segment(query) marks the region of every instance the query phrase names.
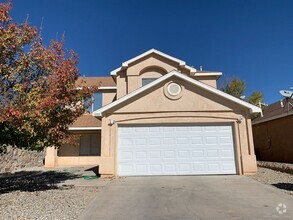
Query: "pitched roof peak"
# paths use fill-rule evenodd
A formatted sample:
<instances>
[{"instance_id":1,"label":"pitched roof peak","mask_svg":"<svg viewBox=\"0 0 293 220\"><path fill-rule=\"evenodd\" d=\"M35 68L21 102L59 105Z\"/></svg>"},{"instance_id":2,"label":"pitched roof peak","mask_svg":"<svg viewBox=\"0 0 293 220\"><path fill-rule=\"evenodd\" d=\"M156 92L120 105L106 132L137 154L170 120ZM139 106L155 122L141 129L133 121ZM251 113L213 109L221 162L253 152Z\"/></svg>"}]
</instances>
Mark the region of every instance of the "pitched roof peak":
<instances>
[{"instance_id":1,"label":"pitched roof peak","mask_svg":"<svg viewBox=\"0 0 293 220\"><path fill-rule=\"evenodd\" d=\"M144 57L150 55L148 54L154 53L161 56L171 60L179 64L180 66L190 70L193 73L197 72L196 71L196 69L187 65L186 65L185 61L181 60L167 54L160 51L156 49L153 48L137 56L122 63L122 66L116 69L111 72L111 75L116 76L118 71L119 71L128 67L129 65L130 64L137 60L138 60Z\"/></svg>"}]
</instances>

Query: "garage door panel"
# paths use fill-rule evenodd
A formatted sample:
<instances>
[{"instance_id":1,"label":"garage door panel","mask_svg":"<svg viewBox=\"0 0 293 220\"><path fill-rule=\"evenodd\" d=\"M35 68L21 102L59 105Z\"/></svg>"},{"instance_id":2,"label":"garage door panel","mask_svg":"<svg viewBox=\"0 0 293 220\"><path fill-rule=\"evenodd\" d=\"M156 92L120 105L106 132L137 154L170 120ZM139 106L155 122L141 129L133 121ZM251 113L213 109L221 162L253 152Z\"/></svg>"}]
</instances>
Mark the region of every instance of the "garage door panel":
<instances>
[{"instance_id":1,"label":"garage door panel","mask_svg":"<svg viewBox=\"0 0 293 220\"><path fill-rule=\"evenodd\" d=\"M161 127L153 126L151 127L149 127L149 132L152 133L158 134L159 131L160 133Z\"/></svg>"},{"instance_id":2,"label":"garage door panel","mask_svg":"<svg viewBox=\"0 0 293 220\"><path fill-rule=\"evenodd\" d=\"M234 152L232 150L228 149L226 150L222 149L221 151L220 149L221 157L222 158L234 158Z\"/></svg>"},{"instance_id":3,"label":"garage door panel","mask_svg":"<svg viewBox=\"0 0 293 220\"><path fill-rule=\"evenodd\" d=\"M218 140L217 136L208 136L203 140L205 140L205 144L208 145L218 145Z\"/></svg>"},{"instance_id":4,"label":"garage door panel","mask_svg":"<svg viewBox=\"0 0 293 220\"><path fill-rule=\"evenodd\" d=\"M200 150L193 150L191 156L192 154L192 158L196 159L197 158L203 158L205 154L204 151L205 150L198 149Z\"/></svg>"},{"instance_id":5,"label":"garage door panel","mask_svg":"<svg viewBox=\"0 0 293 220\"><path fill-rule=\"evenodd\" d=\"M192 163L179 163L178 166L178 171L181 172L189 173L190 172L191 174L193 169L192 168Z\"/></svg>"},{"instance_id":6,"label":"garage door panel","mask_svg":"<svg viewBox=\"0 0 293 220\"><path fill-rule=\"evenodd\" d=\"M179 159L185 159L190 158L191 154L191 151L189 151L185 150L187 151L179 150L177 154Z\"/></svg>"},{"instance_id":7,"label":"garage door panel","mask_svg":"<svg viewBox=\"0 0 293 220\"><path fill-rule=\"evenodd\" d=\"M148 141L147 142L147 138L145 137L140 137L142 138L137 138L136 137L135 142L136 147L137 145L141 145L146 146Z\"/></svg>"},{"instance_id":8,"label":"garage door panel","mask_svg":"<svg viewBox=\"0 0 293 220\"><path fill-rule=\"evenodd\" d=\"M161 151L152 151L148 154L150 155L149 158L152 159L161 159Z\"/></svg>"},{"instance_id":9,"label":"garage door panel","mask_svg":"<svg viewBox=\"0 0 293 220\"><path fill-rule=\"evenodd\" d=\"M133 173L134 169L133 170L134 166L133 164L126 164L120 163L119 166L119 171L122 173L129 174Z\"/></svg>"},{"instance_id":10,"label":"garage door panel","mask_svg":"<svg viewBox=\"0 0 293 220\"><path fill-rule=\"evenodd\" d=\"M173 137L163 137L163 146L174 145L175 145L175 138Z\"/></svg>"},{"instance_id":11,"label":"garage door panel","mask_svg":"<svg viewBox=\"0 0 293 220\"><path fill-rule=\"evenodd\" d=\"M206 170L205 166L205 162L194 162L193 165L193 170L197 172L204 172Z\"/></svg>"},{"instance_id":12,"label":"garage door panel","mask_svg":"<svg viewBox=\"0 0 293 220\"><path fill-rule=\"evenodd\" d=\"M234 168L234 165L230 163L222 163L221 166L222 166L222 170L229 172L230 171Z\"/></svg>"},{"instance_id":13,"label":"garage door panel","mask_svg":"<svg viewBox=\"0 0 293 220\"><path fill-rule=\"evenodd\" d=\"M236 174L233 140L232 126L186 126L182 125L178 126L147 126L119 127L118 148L118 175L124 176L147 175L183 175L206 174Z\"/></svg>"},{"instance_id":14,"label":"garage door panel","mask_svg":"<svg viewBox=\"0 0 293 220\"><path fill-rule=\"evenodd\" d=\"M135 155L136 159L141 160L147 160L148 158L148 153L147 152L139 151L135 153Z\"/></svg>"},{"instance_id":15,"label":"garage door panel","mask_svg":"<svg viewBox=\"0 0 293 220\"><path fill-rule=\"evenodd\" d=\"M203 143L204 145L204 141L203 137L193 137L193 136L189 139L191 139L191 144L194 145L198 145L202 146ZM192 136L192 133L191 134Z\"/></svg>"},{"instance_id":16,"label":"garage door panel","mask_svg":"<svg viewBox=\"0 0 293 220\"><path fill-rule=\"evenodd\" d=\"M119 147L129 147L134 145L134 140L131 138L121 138L119 141Z\"/></svg>"},{"instance_id":17,"label":"garage door panel","mask_svg":"<svg viewBox=\"0 0 293 220\"><path fill-rule=\"evenodd\" d=\"M219 137L219 140L220 144L229 144L233 143L233 139L232 136L228 135L230 136Z\"/></svg>"},{"instance_id":18,"label":"garage door panel","mask_svg":"<svg viewBox=\"0 0 293 220\"><path fill-rule=\"evenodd\" d=\"M157 174L155 173L160 174L161 174L163 170L162 168L162 164L150 164L150 166L149 166L151 174Z\"/></svg>"},{"instance_id":19,"label":"garage door panel","mask_svg":"<svg viewBox=\"0 0 293 220\"><path fill-rule=\"evenodd\" d=\"M159 137L150 137L149 140L149 145L153 145L156 146L161 145L161 138Z\"/></svg>"},{"instance_id":20,"label":"garage door panel","mask_svg":"<svg viewBox=\"0 0 293 220\"><path fill-rule=\"evenodd\" d=\"M122 152L121 153L121 161L120 159L121 162L126 161L132 161L134 159L133 156L133 152L131 151L124 151Z\"/></svg>"},{"instance_id":21,"label":"garage door panel","mask_svg":"<svg viewBox=\"0 0 293 220\"><path fill-rule=\"evenodd\" d=\"M148 164L137 164L135 167L137 173L139 173L143 174L148 172Z\"/></svg>"},{"instance_id":22,"label":"garage door panel","mask_svg":"<svg viewBox=\"0 0 293 220\"><path fill-rule=\"evenodd\" d=\"M210 172L218 172L220 168L220 163L215 161L211 161L207 162L207 171Z\"/></svg>"},{"instance_id":23,"label":"garage door panel","mask_svg":"<svg viewBox=\"0 0 293 220\"><path fill-rule=\"evenodd\" d=\"M217 132L218 130L218 126L202 126L204 131L207 132Z\"/></svg>"}]
</instances>

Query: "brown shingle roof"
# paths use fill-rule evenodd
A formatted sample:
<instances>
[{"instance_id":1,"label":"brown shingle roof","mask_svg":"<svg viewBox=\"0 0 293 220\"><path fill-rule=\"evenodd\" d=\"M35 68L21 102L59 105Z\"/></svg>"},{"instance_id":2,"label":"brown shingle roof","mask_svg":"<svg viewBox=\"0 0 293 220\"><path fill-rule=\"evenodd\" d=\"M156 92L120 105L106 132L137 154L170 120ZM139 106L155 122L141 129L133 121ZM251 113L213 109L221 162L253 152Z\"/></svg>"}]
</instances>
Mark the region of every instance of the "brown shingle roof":
<instances>
[{"instance_id":1,"label":"brown shingle roof","mask_svg":"<svg viewBox=\"0 0 293 220\"><path fill-rule=\"evenodd\" d=\"M101 127L101 120L89 114L85 114L78 118L77 119L73 124L68 127Z\"/></svg>"},{"instance_id":2,"label":"brown shingle roof","mask_svg":"<svg viewBox=\"0 0 293 220\"><path fill-rule=\"evenodd\" d=\"M284 107L281 107L281 102L279 101L269 105L263 112L263 117L259 117L254 120L253 119L253 123L256 123L264 120L266 121L273 117L278 116L284 114L293 112L293 106L288 103L289 99L283 99L283 103ZM293 104L293 100L291 98L291 104Z\"/></svg>"},{"instance_id":3,"label":"brown shingle roof","mask_svg":"<svg viewBox=\"0 0 293 220\"><path fill-rule=\"evenodd\" d=\"M81 77L76 81L76 85L79 86L108 86L116 86L116 84L112 77L110 76L108 77ZM83 83L81 82L84 81Z\"/></svg>"}]
</instances>

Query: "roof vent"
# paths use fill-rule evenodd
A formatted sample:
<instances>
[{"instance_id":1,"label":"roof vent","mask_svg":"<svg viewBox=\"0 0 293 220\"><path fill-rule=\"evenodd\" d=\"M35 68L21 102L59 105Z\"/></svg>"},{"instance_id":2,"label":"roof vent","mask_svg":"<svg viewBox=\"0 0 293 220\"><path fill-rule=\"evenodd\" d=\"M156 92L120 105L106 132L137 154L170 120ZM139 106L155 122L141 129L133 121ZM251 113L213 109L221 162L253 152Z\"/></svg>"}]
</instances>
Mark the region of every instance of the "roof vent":
<instances>
[{"instance_id":1,"label":"roof vent","mask_svg":"<svg viewBox=\"0 0 293 220\"><path fill-rule=\"evenodd\" d=\"M282 108L284 107L283 100L280 100L280 104Z\"/></svg>"},{"instance_id":2,"label":"roof vent","mask_svg":"<svg viewBox=\"0 0 293 220\"><path fill-rule=\"evenodd\" d=\"M181 85L179 85L176 83L170 83L167 88L170 95L175 96L179 95L182 90L180 86Z\"/></svg>"},{"instance_id":3,"label":"roof vent","mask_svg":"<svg viewBox=\"0 0 293 220\"><path fill-rule=\"evenodd\" d=\"M200 66L199 70L200 69L201 72L203 70L203 66Z\"/></svg>"}]
</instances>

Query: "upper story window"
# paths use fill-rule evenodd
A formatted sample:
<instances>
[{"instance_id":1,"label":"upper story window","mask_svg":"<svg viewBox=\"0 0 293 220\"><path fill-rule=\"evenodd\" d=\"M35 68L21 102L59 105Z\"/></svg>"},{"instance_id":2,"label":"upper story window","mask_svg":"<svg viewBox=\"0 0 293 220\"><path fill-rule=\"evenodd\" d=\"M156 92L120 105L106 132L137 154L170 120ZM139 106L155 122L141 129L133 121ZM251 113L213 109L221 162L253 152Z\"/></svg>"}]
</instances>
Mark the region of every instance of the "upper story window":
<instances>
[{"instance_id":1,"label":"upper story window","mask_svg":"<svg viewBox=\"0 0 293 220\"><path fill-rule=\"evenodd\" d=\"M98 92L96 93L94 93L91 99L92 100L92 104L91 105L87 110L88 112L92 112L102 107L102 93Z\"/></svg>"},{"instance_id":2,"label":"upper story window","mask_svg":"<svg viewBox=\"0 0 293 220\"><path fill-rule=\"evenodd\" d=\"M142 86L144 86L152 82L158 78L142 78Z\"/></svg>"}]
</instances>

